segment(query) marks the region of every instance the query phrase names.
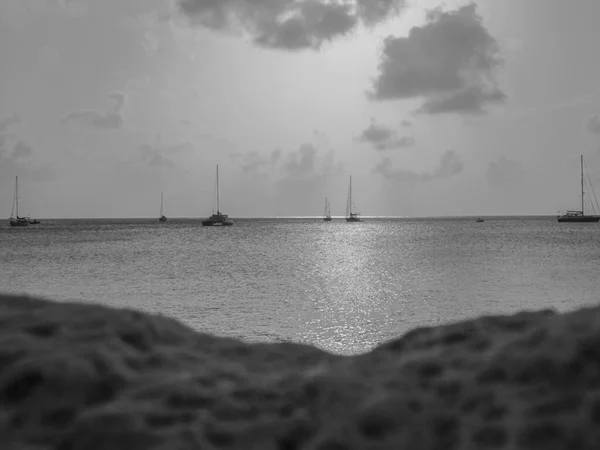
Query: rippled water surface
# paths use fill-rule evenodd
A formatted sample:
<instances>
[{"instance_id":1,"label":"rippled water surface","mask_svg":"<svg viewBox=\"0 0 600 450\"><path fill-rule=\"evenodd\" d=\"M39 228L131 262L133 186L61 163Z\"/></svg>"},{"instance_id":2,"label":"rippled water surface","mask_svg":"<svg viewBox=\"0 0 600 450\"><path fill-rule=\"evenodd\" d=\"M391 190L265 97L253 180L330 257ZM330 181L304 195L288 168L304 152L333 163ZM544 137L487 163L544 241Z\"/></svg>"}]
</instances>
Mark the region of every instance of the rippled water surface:
<instances>
[{"instance_id":1,"label":"rippled water surface","mask_svg":"<svg viewBox=\"0 0 600 450\"><path fill-rule=\"evenodd\" d=\"M472 219L372 219L350 225L339 219L328 223L318 220L237 220L233 228L203 228L196 220L172 220L164 224L153 220L50 220L29 228L11 229L4 222L0 229L0 291L41 295L52 299L93 301L120 307L129 307L171 316L198 330L250 340L288 340L310 343L337 353L359 353L418 326L434 325L482 314L509 313L524 309L554 308L561 311L596 303L600 296L600 224L559 224L555 218L494 218L478 224Z\"/></svg>"}]
</instances>

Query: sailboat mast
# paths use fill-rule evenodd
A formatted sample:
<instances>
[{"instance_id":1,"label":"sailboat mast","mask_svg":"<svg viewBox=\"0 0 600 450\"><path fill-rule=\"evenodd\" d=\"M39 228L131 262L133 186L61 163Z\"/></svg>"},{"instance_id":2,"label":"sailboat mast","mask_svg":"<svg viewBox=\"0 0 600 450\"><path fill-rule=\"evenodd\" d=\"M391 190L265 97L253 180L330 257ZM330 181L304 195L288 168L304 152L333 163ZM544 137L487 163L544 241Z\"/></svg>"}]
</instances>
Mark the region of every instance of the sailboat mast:
<instances>
[{"instance_id":1,"label":"sailboat mast","mask_svg":"<svg viewBox=\"0 0 600 450\"><path fill-rule=\"evenodd\" d=\"M17 219L19 217L18 206L18 176L16 176L15 185L15 197L16 211L16 215Z\"/></svg>"},{"instance_id":2,"label":"sailboat mast","mask_svg":"<svg viewBox=\"0 0 600 450\"><path fill-rule=\"evenodd\" d=\"M581 207L582 215L584 215L584 185L583 166L583 155L581 155Z\"/></svg>"},{"instance_id":3,"label":"sailboat mast","mask_svg":"<svg viewBox=\"0 0 600 450\"><path fill-rule=\"evenodd\" d=\"M162 218L163 214L163 192L161 192L161 200L160 215Z\"/></svg>"},{"instance_id":4,"label":"sailboat mast","mask_svg":"<svg viewBox=\"0 0 600 450\"><path fill-rule=\"evenodd\" d=\"M349 196L349 212L351 215L352 211L352 183L351 176L350 174L350 179Z\"/></svg>"},{"instance_id":5,"label":"sailboat mast","mask_svg":"<svg viewBox=\"0 0 600 450\"><path fill-rule=\"evenodd\" d=\"M217 214L220 214L219 201L219 173L218 166L217 164L216 171L217 189Z\"/></svg>"}]
</instances>

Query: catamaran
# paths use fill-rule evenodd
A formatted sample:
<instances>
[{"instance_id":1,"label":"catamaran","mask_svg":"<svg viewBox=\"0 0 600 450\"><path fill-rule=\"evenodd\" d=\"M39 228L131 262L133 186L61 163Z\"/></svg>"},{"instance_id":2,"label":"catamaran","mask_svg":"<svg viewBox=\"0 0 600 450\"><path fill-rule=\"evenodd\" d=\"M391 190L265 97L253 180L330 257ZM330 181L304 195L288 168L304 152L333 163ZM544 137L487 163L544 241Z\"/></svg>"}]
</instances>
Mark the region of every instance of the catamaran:
<instances>
[{"instance_id":1,"label":"catamaran","mask_svg":"<svg viewBox=\"0 0 600 450\"><path fill-rule=\"evenodd\" d=\"M586 215L584 209L584 172L583 174L584 168L583 155L581 155L581 211L568 211L563 215L559 215L557 218L558 222L570 222L583 223L600 222L600 215ZM592 186L592 193L596 202L596 206L598 203ZM593 205L590 198L590 205L592 205L593 210Z\"/></svg>"},{"instance_id":2,"label":"catamaran","mask_svg":"<svg viewBox=\"0 0 600 450\"><path fill-rule=\"evenodd\" d=\"M332 221L332 219L330 211L330 205L327 200L327 196L325 199L325 208L323 220L326 221Z\"/></svg>"},{"instance_id":3,"label":"catamaran","mask_svg":"<svg viewBox=\"0 0 600 450\"><path fill-rule=\"evenodd\" d=\"M13 208L11 212L11 217L9 218L9 222L11 227L23 227L29 225L29 218L23 217L19 217L18 202L18 176L16 176L15 185L15 190L13 202Z\"/></svg>"},{"instance_id":4,"label":"catamaran","mask_svg":"<svg viewBox=\"0 0 600 450\"><path fill-rule=\"evenodd\" d=\"M163 192L161 192L161 202L160 213L159 222L165 222L167 221L167 217L163 214Z\"/></svg>"},{"instance_id":5,"label":"catamaran","mask_svg":"<svg viewBox=\"0 0 600 450\"><path fill-rule=\"evenodd\" d=\"M352 178L350 174L350 179L348 195L347 203L346 208L346 222L361 222L360 213L356 213L352 212L353 207L352 198Z\"/></svg>"},{"instance_id":6,"label":"catamaran","mask_svg":"<svg viewBox=\"0 0 600 450\"><path fill-rule=\"evenodd\" d=\"M219 202L219 175L218 164L216 170L216 200L217 212L215 215L214 213L208 218L202 221L202 226L233 226L233 220L229 219L228 215L220 213Z\"/></svg>"}]
</instances>

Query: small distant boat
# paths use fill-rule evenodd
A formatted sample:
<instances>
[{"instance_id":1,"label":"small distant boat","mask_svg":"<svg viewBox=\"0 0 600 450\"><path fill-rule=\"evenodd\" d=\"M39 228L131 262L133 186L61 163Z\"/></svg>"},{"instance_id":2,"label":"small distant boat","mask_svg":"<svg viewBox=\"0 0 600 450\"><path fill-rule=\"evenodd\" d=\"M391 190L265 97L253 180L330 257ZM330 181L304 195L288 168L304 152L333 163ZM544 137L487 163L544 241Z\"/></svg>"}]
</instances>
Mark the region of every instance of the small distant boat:
<instances>
[{"instance_id":1,"label":"small distant boat","mask_svg":"<svg viewBox=\"0 0 600 450\"><path fill-rule=\"evenodd\" d=\"M330 205L327 200L327 198L326 196L325 203L325 209L323 221L332 221L331 213L330 212Z\"/></svg>"},{"instance_id":2,"label":"small distant boat","mask_svg":"<svg viewBox=\"0 0 600 450\"><path fill-rule=\"evenodd\" d=\"M18 206L18 175L15 181L15 189L13 203L13 208L11 212L11 217L9 218L9 222L11 227L24 227L29 225L29 219L25 217L19 217Z\"/></svg>"},{"instance_id":3,"label":"small distant boat","mask_svg":"<svg viewBox=\"0 0 600 450\"><path fill-rule=\"evenodd\" d=\"M353 207L352 198L352 178L350 175L350 180L349 187L347 203L346 208L346 222L361 222L362 220L360 217L360 213L356 213L352 212Z\"/></svg>"},{"instance_id":4,"label":"small distant boat","mask_svg":"<svg viewBox=\"0 0 600 450\"><path fill-rule=\"evenodd\" d=\"M476 219L476 222L480 222L478 223L484 222L484 219L483 219L479 217Z\"/></svg>"},{"instance_id":5,"label":"small distant boat","mask_svg":"<svg viewBox=\"0 0 600 450\"><path fill-rule=\"evenodd\" d=\"M234 222L227 215L220 212L219 201L219 175L218 166L217 164L216 173L216 198L217 212L215 215L214 213L208 218L202 221L202 226L232 226Z\"/></svg>"},{"instance_id":6,"label":"small distant boat","mask_svg":"<svg viewBox=\"0 0 600 450\"><path fill-rule=\"evenodd\" d=\"M161 202L160 213L159 222L165 222L167 221L167 217L163 214L163 192L161 192Z\"/></svg>"},{"instance_id":7,"label":"small distant boat","mask_svg":"<svg viewBox=\"0 0 600 450\"><path fill-rule=\"evenodd\" d=\"M33 225L38 224L42 223L39 220L35 219L31 220L30 218L29 220L29 224Z\"/></svg>"},{"instance_id":8,"label":"small distant boat","mask_svg":"<svg viewBox=\"0 0 600 450\"><path fill-rule=\"evenodd\" d=\"M600 215L586 215L584 211L584 178L583 169L584 171L583 155L581 155L581 211L568 211L563 215L559 215L557 218L558 222L586 223L600 222ZM595 199L595 193L594 196Z\"/></svg>"}]
</instances>

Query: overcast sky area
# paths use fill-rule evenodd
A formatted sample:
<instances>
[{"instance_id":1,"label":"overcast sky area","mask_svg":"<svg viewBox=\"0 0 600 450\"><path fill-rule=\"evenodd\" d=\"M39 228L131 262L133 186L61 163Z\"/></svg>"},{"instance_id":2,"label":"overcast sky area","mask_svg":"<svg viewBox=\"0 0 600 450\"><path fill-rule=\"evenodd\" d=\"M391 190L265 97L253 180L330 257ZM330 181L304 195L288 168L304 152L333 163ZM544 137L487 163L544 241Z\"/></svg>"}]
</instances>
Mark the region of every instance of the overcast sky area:
<instances>
[{"instance_id":1,"label":"overcast sky area","mask_svg":"<svg viewBox=\"0 0 600 450\"><path fill-rule=\"evenodd\" d=\"M579 206L579 154L583 154L592 180L600 196L600 60L598 56L600 0L478 0L474 2L419 0L1 0L0 5L0 211L8 219L12 207L15 175L19 175L20 213L42 218L157 217L163 190L167 217L206 217L212 210L216 163L220 166L221 210L233 217L314 216L322 214L325 197L330 197L332 215L344 215L349 178L352 174L355 209L368 216L427 216L505 214L552 214Z\"/></svg>"}]
</instances>

